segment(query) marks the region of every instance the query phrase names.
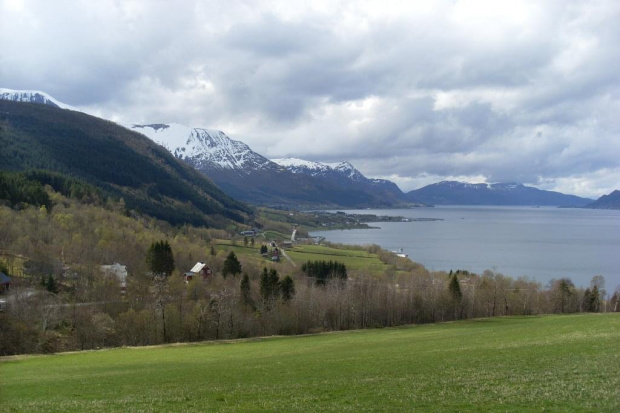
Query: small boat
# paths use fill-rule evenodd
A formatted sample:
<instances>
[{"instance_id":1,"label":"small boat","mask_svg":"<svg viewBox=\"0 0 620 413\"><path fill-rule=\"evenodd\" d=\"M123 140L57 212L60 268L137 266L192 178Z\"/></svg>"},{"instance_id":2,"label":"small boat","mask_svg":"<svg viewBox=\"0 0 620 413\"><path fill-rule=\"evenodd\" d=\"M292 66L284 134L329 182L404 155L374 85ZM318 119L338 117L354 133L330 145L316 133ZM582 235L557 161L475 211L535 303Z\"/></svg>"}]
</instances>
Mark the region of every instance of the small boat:
<instances>
[{"instance_id":1,"label":"small boat","mask_svg":"<svg viewBox=\"0 0 620 413\"><path fill-rule=\"evenodd\" d=\"M404 253L403 247L402 249L401 247L399 251L391 251L397 256L403 258L408 258L408 255Z\"/></svg>"}]
</instances>

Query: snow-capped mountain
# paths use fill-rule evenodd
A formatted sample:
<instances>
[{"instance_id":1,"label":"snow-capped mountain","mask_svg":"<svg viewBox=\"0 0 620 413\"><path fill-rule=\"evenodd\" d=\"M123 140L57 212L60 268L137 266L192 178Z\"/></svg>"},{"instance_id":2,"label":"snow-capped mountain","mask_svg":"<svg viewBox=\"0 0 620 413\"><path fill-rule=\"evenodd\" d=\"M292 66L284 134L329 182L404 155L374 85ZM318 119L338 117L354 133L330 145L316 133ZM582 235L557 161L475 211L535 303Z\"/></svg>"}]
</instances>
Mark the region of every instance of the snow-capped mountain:
<instances>
[{"instance_id":1,"label":"snow-capped mountain","mask_svg":"<svg viewBox=\"0 0 620 413\"><path fill-rule=\"evenodd\" d=\"M215 168L234 170L243 174L248 174L261 169L277 167L266 158L251 150L248 145L230 138L222 131L198 128L192 128L182 125L174 124L125 125L130 129L143 134L167 149L176 157L184 160L200 170L209 170Z\"/></svg>"},{"instance_id":2,"label":"snow-capped mountain","mask_svg":"<svg viewBox=\"0 0 620 413\"><path fill-rule=\"evenodd\" d=\"M271 160L291 172L297 174L304 174L315 177L319 177L331 180L342 185L362 185L369 188L387 190L398 196L402 195L400 189L392 182L387 180L367 178L349 162L345 161L338 163L324 163L304 160L297 158L281 158Z\"/></svg>"},{"instance_id":3,"label":"snow-capped mountain","mask_svg":"<svg viewBox=\"0 0 620 413\"><path fill-rule=\"evenodd\" d=\"M239 141L232 140L221 131L189 127L177 124L154 124L144 125L132 124L125 127L143 134L168 149L174 156L185 161L209 177L228 194L236 198L255 204L323 206L381 206L392 205L399 196L386 196L378 186L384 186L383 180L379 183L365 177L347 161L334 165L307 161L291 158L274 162L251 150L249 146ZM399 195L403 195L394 183L390 183Z\"/></svg>"},{"instance_id":4,"label":"snow-capped mountain","mask_svg":"<svg viewBox=\"0 0 620 413\"><path fill-rule=\"evenodd\" d=\"M296 158L278 158L273 160L271 161L285 168L291 172L297 174L305 174L313 176L321 176L329 172L333 169L330 165L323 163L319 162L307 161L302 159Z\"/></svg>"},{"instance_id":5,"label":"snow-capped mountain","mask_svg":"<svg viewBox=\"0 0 620 413\"><path fill-rule=\"evenodd\" d=\"M361 181L368 180L353 165L345 161L339 163L331 164L304 160L297 158L280 158L278 159L272 159L272 161L294 173L299 174L305 174L313 176L320 176L325 177L331 174L338 174L338 175L354 181Z\"/></svg>"},{"instance_id":6,"label":"snow-capped mountain","mask_svg":"<svg viewBox=\"0 0 620 413\"><path fill-rule=\"evenodd\" d=\"M54 107L72 110L77 110L76 108L61 102L55 99L46 93L39 91L15 90L4 88L0 88L0 100L6 100L20 102L25 102L49 105Z\"/></svg>"}]
</instances>

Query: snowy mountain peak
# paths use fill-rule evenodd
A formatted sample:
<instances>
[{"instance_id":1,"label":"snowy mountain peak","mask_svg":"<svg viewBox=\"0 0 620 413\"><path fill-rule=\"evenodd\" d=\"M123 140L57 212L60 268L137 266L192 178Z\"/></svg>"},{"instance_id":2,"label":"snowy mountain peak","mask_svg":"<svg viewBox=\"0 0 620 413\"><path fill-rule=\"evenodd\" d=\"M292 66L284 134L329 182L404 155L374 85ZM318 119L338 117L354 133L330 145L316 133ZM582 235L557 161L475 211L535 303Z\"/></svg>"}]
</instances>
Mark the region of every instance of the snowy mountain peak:
<instances>
[{"instance_id":1,"label":"snowy mountain peak","mask_svg":"<svg viewBox=\"0 0 620 413\"><path fill-rule=\"evenodd\" d=\"M300 173L307 174L314 176L321 175L329 172L333 169L327 164L321 163L319 162L309 161L297 158L280 158L278 159L272 159L272 163L273 162L285 168L293 173L300 174Z\"/></svg>"},{"instance_id":2,"label":"snowy mountain peak","mask_svg":"<svg viewBox=\"0 0 620 413\"><path fill-rule=\"evenodd\" d=\"M20 102L24 102L42 104L64 109L77 110L76 108L61 102L55 99L46 93L40 91L16 90L4 88L0 88L0 100L6 100Z\"/></svg>"},{"instance_id":3,"label":"snowy mountain peak","mask_svg":"<svg viewBox=\"0 0 620 413\"><path fill-rule=\"evenodd\" d=\"M353 165L346 161L332 164L310 161L297 158L282 158L278 159L273 159L272 161L294 173L299 174L303 173L313 176L326 176L332 174L336 174L352 180L359 181L367 180Z\"/></svg>"},{"instance_id":4,"label":"snowy mountain peak","mask_svg":"<svg viewBox=\"0 0 620 413\"><path fill-rule=\"evenodd\" d=\"M232 140L223 131L200 128L192 128L182 125L173 123L171 124L126 125L127 128L145 135L152 140L168 149L176 157L184 160L198 168L202 166L210 165L222 169L230 169L245 173L253 169L260 169L272 165L271 161L254 152L243 142Z\"/></svg>"},{"instance_id":5,"label":"snowy mountain peak","mask_svg":"<svg viewBox=\"0 0 620 413\"><path fill-rule=\"evenodd\" d=\"M334 170L338 171L354 181L366 180L367 178L360 173L350 162L344 161L334 166Z\"/></svg>"}]
</instances>

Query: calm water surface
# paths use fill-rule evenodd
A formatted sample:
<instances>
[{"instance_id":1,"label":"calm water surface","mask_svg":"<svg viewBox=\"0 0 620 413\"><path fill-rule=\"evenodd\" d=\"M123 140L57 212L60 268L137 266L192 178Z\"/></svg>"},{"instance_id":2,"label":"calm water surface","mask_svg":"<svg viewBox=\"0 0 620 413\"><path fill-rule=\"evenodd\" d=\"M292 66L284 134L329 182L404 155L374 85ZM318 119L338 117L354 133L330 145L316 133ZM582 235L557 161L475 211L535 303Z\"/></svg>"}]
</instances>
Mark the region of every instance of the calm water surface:
<instances>
[{"instance_id":1,"label":"calm water surface","mask_svg":"<svg viewBox=\"0 0 620 413\"><path fill-rule=\"evenodd\" d=\"M370 225L381 228L368 230L345 230L313 232L312 235L324 236L328 241L350 244L377 244L388 250L403 249L413 261L419 262L431 270L463 269L478 273L490 269L516 278L523 275L536 279L544 285L553 278L570 277L576 285L588 286L593 275L603 275L606 280L606 290L611 293L620 283L620 211L608 210L564 209L559 208L450 206L444 207L391 210L347 210L348 213L370 213L378 215L396 215L411 218L437 218L443 221L390 223L375 223Z\"/></svg>"}]
</instances>

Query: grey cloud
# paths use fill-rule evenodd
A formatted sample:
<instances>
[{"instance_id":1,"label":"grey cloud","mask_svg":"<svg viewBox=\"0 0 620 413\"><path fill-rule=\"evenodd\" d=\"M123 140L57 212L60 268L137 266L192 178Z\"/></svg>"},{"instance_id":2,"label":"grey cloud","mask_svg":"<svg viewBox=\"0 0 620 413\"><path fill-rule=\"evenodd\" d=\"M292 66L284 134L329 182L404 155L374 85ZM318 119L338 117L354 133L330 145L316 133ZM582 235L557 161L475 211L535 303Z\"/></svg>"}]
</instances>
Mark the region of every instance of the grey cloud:
<instances>
[{"instance_id":1,"label":"grey cloud","mask_svg":"<svg viewBox=\"0 0 620 413\"><path fill-rule=\"evenodd\" d=\"M366 11L367 4L336 2L331 12L312 10L312 6L273 2L135 2L25 2L24 10L1 9L0 43L3 53L0 75L3 87L45 90L57 98L75 106L83 105L122 122L172 122L223 129L265 155L305 157L325 161L350 160L370 176L398 176L415 183L430 177L457 176L541 183L552 189L552 182L601 182L600 189L610 187L602 171L618 169L620 84L617 68L620 63L620 5L615 1L523 3L525 10L515 10L514 15L485 16L472 9L461 16L460 2L437 1L429 12L390 12L393 4Z\"/></svg>"}]
</instances>

